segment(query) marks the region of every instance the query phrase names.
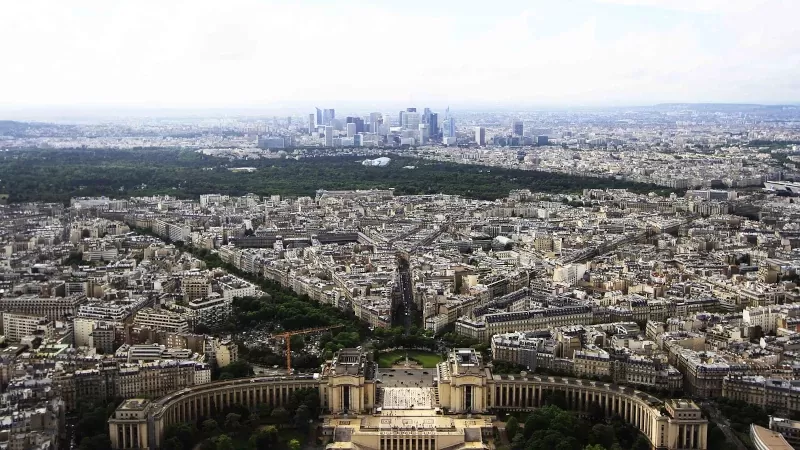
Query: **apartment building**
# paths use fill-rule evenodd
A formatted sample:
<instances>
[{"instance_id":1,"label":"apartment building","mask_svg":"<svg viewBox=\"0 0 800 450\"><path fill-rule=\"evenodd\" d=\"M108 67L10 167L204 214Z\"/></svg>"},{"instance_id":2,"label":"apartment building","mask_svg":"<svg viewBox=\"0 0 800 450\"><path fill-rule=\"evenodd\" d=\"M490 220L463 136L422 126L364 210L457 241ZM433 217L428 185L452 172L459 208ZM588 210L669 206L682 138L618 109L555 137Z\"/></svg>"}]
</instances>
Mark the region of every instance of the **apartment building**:
<instances>
[{"instance_id":1,"label":"apartment building","mask_svg":"<svg viewBox=\"0 0 800 450\"><path fill-rule=\"evenodd\" d=\"M506 312L487 314L483 317L486 325L486 335L484 341L488 340L487 336L504 333L508 333L520 330L531 330L581 324L590 324L594 321L590 306L576 305L574 306L556 307L543 309L513 312Z\"/></svg>"},{"instance_id":2,"label":"apartment building","mask_svg":"<svg viewBox=\"0 0 800 450\"><path fill-rule=\"evenodd\" d=\"M492 334L487 334L487 329L486 322L482 320L478 320L467 317L460 317L455 324L455 333L473 338L483 342L491 338Z\"/></svg>"},{"instance_id":3,"label":"apartment building","mask_svg":"<svg viewBox=\"0 0 800 450\"><path fill-rule=\"evenodd\" d=\"M582 378L605 377L610 377L612 373L612 361L608 352L602 349L595 347L591 347L581 350L575 351L573 357L573 370L575 375Z\"/></svg>"},{"instance_id":4,"label":"apartment building","mask_svg":"<svg viewBox=\"0 0 800 450\"><path fill-rule=\"evenodd\" d=\"M98 364L94 369L71 370L57 369L53 374L53 383L64 402L67 410L71 411L76 409L79 401L102 403L114 398L116 394L116 379L118 372L116 363L109 361Z\"/></svg>"},{"instance_id":5,"label":"apartment building","mask_svg":"<svg viewBox=\"0 0 800 450\"><path fill-rule=\"evenodd\" d=\"M86 261L98 262L99 261L115 261L118 257L119 251L116 247L103 245L90 248L83 251L83 260Z\"/></svg>"},{"instance_id":6,"label":"apartment building","mask_svg":"<svg viewBox=\"0 0 800 450\"><path fill-rule=\"evenodd\" d=\"M149 327L159 331L178 333L185 333L189 331L189 325L186 317L182 314L165 309L144 308L136 313L133 323L137 326Z\"/></svg>"},{"instance_id":7,"label":"apartment building","mask_svg":"<svg viewBox=\"0 0 800 450\"><path fill-rule=\"evenodd\" d=\"M210 363L215 364L219 367L224 367L237 360L238 358L238 346L235 342L226 339L222 340L219 340L215 338L206 339L204 351Z\"/></svg>"},{"instance_id":8,"label":"apartment building","mask_svg":"<svg viewBox=\"0 0 800 450\"><path fill-rule=\"evenodd\" d=\"M191 361L178 361L166 360L133 364L123 363L119 365L119 374L117 380L116 392L119 397L127 398L140 397L158 398L174 391L198 384L210 383L211 375L210 365Z\"/></svg>"},{"instance_id":9,"label":"apartment building","mask_svg":"<svg viewBox=\"0 0 800 450\"><path fill-rule=\"evenodd\" d=\"M188 242L191 235L191 227L187 225L171 223L161 219L153 219L152 224L152 229L154 233L163 238L168 239L174 242Z\"/></svg>"},{"instance_id":10,"label":"apartment building","mask_svg":"<svg viewBox=\"0 0 800 450\"><path fill-rule=\"evenodd\" d=\"M184 301L190 301L207 297L212 294L211 285L211 281L206 276L202 276L194 276L184 277L181 281L181 288L184 294Z\"/></svg>"},{"instance_id":11,"label":"apartment building","mask_svg":"<svg viewBox=\"0 0 800 450\"><path fill-rule=\"evenodd\" d=\"M707 398L723 396L723 380L730 375L746 375L750 369L746 363L729 361L722 355L712 352L698 352L671 345L670 352L675 351L675 366L684 376L684 386L686 390L694 395Z\"/></svg>"},{"instance_id":12,"label":"apartment building","mask_svg":"<svg viewBox=\"0 0 800 450\"><path fill-rule=\"evenodd\" d=\"M80 305L87 303L87 296L83 294L74 294L63 297L47 297L43 298L36 295L24 295L17 297L6 297L0 298L0 310L35 316L44 316L51 320L59 320L63 319L65 315L75 315Z\"/></svg>"},{"instance_id":13,"label":"apartment building","mask_svg":"<svg viewBox=\"0 0 800 450\"><path fill-rule=\"evenodd\" d=\"M207 383L211 381L211 369L208 364L190 360L159 360L136 363L105 361L94 368L74 371L59 370L53 373L53 383L63 399L68 410L74 410L80 401L103 403L119 397L126 398L141 396L160 397L170 392L191 386Z\"/></svg>"},{"instance_id":14,"label":"apartment building","mask_svg":"<svg viewBox=\"0 0 800 450\"><path fill-rule=\"evenodd\" d=\"M249 297L256 296L259 290L255 285L244 280L232 276L228 276L218 280L218 284L223 296L226 300L231 301L237 297Z\"/></svg>"},{"instance_id":15,"label":"apartment building","mask_svg":"<svg viewBox=\"0 0 800 450\"><path fill-rule=\"evenodd\" d=\"M13 342L18 342L27 336L35 336L44 339L49 339L53 337L54 333L54 324L52 320L42 316L34 316L4 312L3 311L2 316L3 334L8 341Z\"/></svg>"},{"instance_id":16,"label":"apartment building","mask_svg":"<svg viewBox=\"0 0 800 450\"><path fill-rule=\"evenodd\" d=\"M539 337L535 337L536 333L515 332L492 336L491 347L493 359L507 361L527 367L530 370L534 370L538 367L546 368L550 368L553 357L553 350L552 345L548 345L548 339Z\"/></svg>"},{"instance_id":17,"label":"apartment building","mask_svg":"<svg viewBox=\"0 0 800 450\"><path fill-rule=\"evenodd\" d=\"M230 315L232 311L232 300L224 298L217 293L212 293L210 296L193 300L189 302L186 308L186 315L192 326L193 327L199 324L203 324L211 327L221 325Z\"/></svg>"},{"instance_id":18,"label":"apartment building","mask_svg":"<svg viewBox=\"0 0 800 450\"><path fill-rule=\"evenodd\" d=\"M724 377L723 383L722 396L728 398L739 400L766 408L772 408L784 414L791 414L800 411L800 380L792 380L769 378L762 376L733 375Z\"/></svg>"},{"instance_id":19,"label":"apartment building","mask_svg":"<svg viewBox=\"0 0 800 450\"><path fill-rule=\"evenodd\" d=\"M74 343L75 347L83 347L94 348L101 351L106 354L111 353L114 349L116 328L114 323L94 319L78 317L73 320L73 329Z\"/></svg>"},{"instance_id":20,"label":"apartment building","mask_svg":"<svg viewBox=\"0 0 800 450\"><path fill-rule=\"evenodd\" d=\"M775 333L782 319L800 317L800 304L792 303L793 304L759 306L744 308L742 321L751 327L760 327L764 334Z\"/></svg>"},{"instance_id":21,"label":"apartment building","mask_svg":"<svg viewBox=\"0 0 800 450\"><path fill-rule=\"evenodd\" d=\"M140 309L151 303L147 297L132 297L132 298L109 300L90 300L78 307L76 317L115 322L125 322Z\"/></svg>"},{"instance_id":22,"label":"apartment building","mask_svg":"<svg viewBox=\"0 0 800 450\"><path fill-rule=\"evenodd\" d=\"M683 387L683 375L674 367L661 358L633 354L629 354L620 359L614 360L612 367L612 377L615 383L637 386L649 387L657 389L662 389L673 392L680 391Z\"/></svg>"}]
</instances>

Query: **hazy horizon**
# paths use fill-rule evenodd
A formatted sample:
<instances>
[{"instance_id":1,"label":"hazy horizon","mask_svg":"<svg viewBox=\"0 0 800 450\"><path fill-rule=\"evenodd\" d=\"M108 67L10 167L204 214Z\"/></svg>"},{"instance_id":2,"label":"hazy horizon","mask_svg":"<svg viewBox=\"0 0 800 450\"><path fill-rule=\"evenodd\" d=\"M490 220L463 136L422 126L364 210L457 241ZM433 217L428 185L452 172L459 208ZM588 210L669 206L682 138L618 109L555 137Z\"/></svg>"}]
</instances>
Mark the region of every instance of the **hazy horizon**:
<instances>
[{"instance_id":1,"label":"hazy horizon","mask_svg":"<svg viewBox=\"0 0 800 450\"><path fill-rule=\"evenodd\" d=\"M171 118L221 118L226 116L237 117L260 117L283 116L304 117L314 112L313 107L287 106L283 107L261 106L195 107L173 107L114 105L27 106L8 106L0 104L0 120L43 122L75 121L104 119ZM495 113L574 112L596 112L631 109L646 110L671 103L640 105L458 105L433 105L417 101L414 105L405 104L387 105L371 108L367 105L331 104L318 105L319 107L336 108L337 116L354 115L365 115L371 112L392 113L413 105L420 109L427 107L442 114L447 107L457 116L462 113ZM756 106L773 107L780 106L800 108L800 103L734 103L678 102L671 104L697 106L709 105L732 106Z\"/></svg>"},{"instance_id":2,"label":"hazy horizon","mask_svg":"<svg viewBox=\"0 0 800 450\"><path fill-rule=\"evenodd\" d=\"M86 0L68 3L46 0L10 3L4 7L10 22L0 30L0 40L8 43L0 78L4 92L0 112L102 110L225 110L307 111L315 106L366 111L408 106L484 110L632 107L668 103L727 103L794 104L800 102L800 83L794 75L800 65L800 29L794 22L800 15L800 2L775 0L576 0L568 2L510 0L492 9L477 0L431 2L412 0L400 3L326 2L320 0L132 1Z\"/></svg>"}]
</instances>

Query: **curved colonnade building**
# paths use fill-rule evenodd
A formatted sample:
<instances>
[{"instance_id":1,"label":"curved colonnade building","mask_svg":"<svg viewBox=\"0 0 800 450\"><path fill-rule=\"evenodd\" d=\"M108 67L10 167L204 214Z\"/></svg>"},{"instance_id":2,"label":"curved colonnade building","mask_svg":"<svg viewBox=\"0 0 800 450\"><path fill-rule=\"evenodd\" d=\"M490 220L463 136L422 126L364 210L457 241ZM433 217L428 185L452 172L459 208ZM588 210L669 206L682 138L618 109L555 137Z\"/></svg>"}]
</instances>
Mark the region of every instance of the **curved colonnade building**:
<instances>
[{"instance_id":1,"label":"curved colonnade building","mask_svg":"<svg viewBox=\"0 0 800 450\"><path fill-rule=\"evenodd\" d=\"M485 438L492 435L491 415L483 415L498 411L517 411L530 410L543 405L548 396L555 392L561 392L572 410L587 411L592 404L599 405L608 415L618 414L645 434L656 449L673 450L706 449L707 420L703 419L699 407L689 400L670 400L666 402L634 389L606 383L569 378L525 375L495 375L483 365L478 354L473 349L455 349L435 368L436 383L432 390L433 405L404 410L383 410L378 402L380 386L376 364L359 350L346 349L339 352L333 360L326 363L319 374L278 377L259 377L209 383L181 390L154 401L134 399L123 402L109 421L109 430L113 448L158 450L163 442L164 431L170 424L200 420L229 405L240 403L252 408L257 404L286 405L295 390L311 388L319 390L324 416L323 432L334 440L336 449L413 450L437 450L484 449Z\"/></svg>"}]
</instances>

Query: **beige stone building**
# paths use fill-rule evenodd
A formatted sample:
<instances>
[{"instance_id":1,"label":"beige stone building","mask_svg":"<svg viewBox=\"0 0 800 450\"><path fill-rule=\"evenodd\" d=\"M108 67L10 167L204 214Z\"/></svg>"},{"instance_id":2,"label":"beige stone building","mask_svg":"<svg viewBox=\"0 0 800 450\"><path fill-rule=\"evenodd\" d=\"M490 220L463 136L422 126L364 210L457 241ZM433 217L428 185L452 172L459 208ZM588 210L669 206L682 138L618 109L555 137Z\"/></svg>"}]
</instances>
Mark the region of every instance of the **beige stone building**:
<instances>
[{"instance_id":1,"label":"beige stone building","mask_svg":"<svg viewBox=\"0 0 800 450\"><path fill-rule=\"evenodd\" d=\"M599 405L608 414L617 414L645 434L655 448L666 450L705 450L708 421L702 418L699 406L688 400L670 400L666 402L634 389L611 384L570 378L530 376L523 372L517 375L494 375L473 349L454 349L436 368L436 385L430 389L430 405L398 409L396 402L383 411L376 364L359 349L344 349L325 365L321 373L293 376L260 377L217 382L181 389L151 402L143 400L123 403L108 424L113 448L158 449L163 442L165 429L171 424L196 420L214 410L237 402L252 407L259 403L267 403L274 407L287 404L293 392L300 389L316 389L320 391L321 405L324 411L323 434L333 441L327 447L331 450L450 450L487 449L492 435L492 413L498 411L526 411L542 406L552 393L561 393L570 409L585 412L593 405ZM415 387L408 393L425 391Z\"/></svg>"}]
</instances>

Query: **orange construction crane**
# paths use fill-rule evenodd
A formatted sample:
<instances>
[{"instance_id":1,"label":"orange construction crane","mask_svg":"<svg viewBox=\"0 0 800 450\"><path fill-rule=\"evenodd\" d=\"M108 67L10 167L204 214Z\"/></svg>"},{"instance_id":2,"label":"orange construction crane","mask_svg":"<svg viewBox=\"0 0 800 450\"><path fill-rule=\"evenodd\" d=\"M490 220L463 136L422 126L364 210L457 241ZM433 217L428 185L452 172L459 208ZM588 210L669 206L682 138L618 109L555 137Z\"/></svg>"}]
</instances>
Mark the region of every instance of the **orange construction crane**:
<instances>
[{"instance_id":1,"label":"orange construction crane","mask_svg":"<svg viewBox=\"0 0 800 450\"><path fill-rule=\"evenodd\" d=\"M292 336L296 335L300 335L329 330L343 327L345 325L332 325L334 326L312 328L300 330L284 332L284 333L275 334L274 337L279 338L281 337L284 338L286 347L286 359L287 373L291 376L291 345L290 341Z\"/></svg>"}]
</instances>

